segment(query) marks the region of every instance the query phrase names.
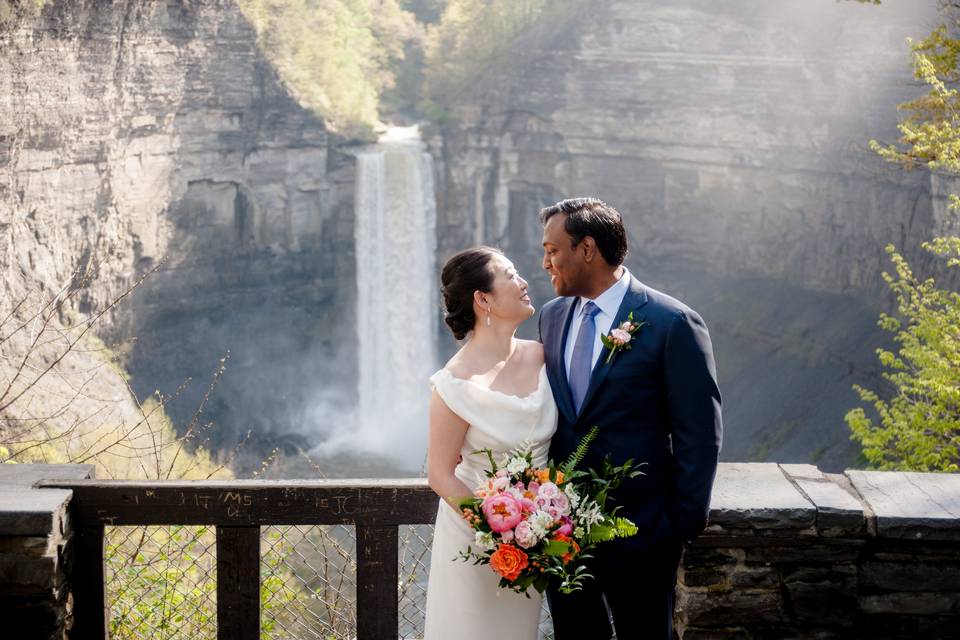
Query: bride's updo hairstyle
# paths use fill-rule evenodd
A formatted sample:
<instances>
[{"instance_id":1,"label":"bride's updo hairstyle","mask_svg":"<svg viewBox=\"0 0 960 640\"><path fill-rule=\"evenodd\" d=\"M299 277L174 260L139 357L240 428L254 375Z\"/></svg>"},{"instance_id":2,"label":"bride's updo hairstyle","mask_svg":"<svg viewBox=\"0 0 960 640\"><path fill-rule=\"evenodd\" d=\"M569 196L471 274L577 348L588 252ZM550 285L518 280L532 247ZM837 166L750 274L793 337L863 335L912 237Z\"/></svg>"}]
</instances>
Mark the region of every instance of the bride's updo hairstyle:
<instances>
[{"instance_id":1,"label":"bride's updo hairstyle","mask_svg":"<svg viewBox=\"0 0 960 640\"><path fill-rule=\"evenodd\" d=\"M463 340L469 332L473 330L476 320L476 315L473 308L474 292L478 291L489 293L492 289L495 275L489 265L492 258L503 253L492 247L482 246L462 251L454 255L444 264L441 274L441 289L446 313L445 321L457 340Z\"/></svg>"}]
</instances>

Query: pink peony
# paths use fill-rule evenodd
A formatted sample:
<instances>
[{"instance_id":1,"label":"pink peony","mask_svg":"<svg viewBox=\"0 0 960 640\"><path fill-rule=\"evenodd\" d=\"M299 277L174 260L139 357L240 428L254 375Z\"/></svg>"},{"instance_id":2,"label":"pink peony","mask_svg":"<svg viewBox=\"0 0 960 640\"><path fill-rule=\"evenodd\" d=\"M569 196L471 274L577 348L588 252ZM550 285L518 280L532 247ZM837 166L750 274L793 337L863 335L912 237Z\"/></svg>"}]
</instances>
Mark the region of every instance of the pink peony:
<instances>
[{"instance_id":1,"label":"pink peony","mask_svg":"<svg viewBox=\"0 0 960 640\"><path fill-rule=\"evenodd\" d=\"M537 544L537 538L532 529L528 521L524 520L519 523L514 530L515 538L518 545L524 548L531 548Z\"/></svg>"},{"instance_id":2,"label":"pink peony","mask_svg":"<svg viewBox=\"0 0 960 640\"><path fill-rule=\"evenodd\" d=\"M573 524L571 519L564 515L561 519L562 524L556 531L556 533L561 535L568 536L572 534L573 530Z\"/></svg>"},{"instance_id":3,"label":"pink peony","mask_svg":"<svg viewBox=\"0 0 960 640\"><path fill-rule=\"evenodd\" d=\"M527 514L535 512L537 509L537 504L531 500L525 497L524 497L519 500L523 512Z\"/></svg>"},{"instance_id":4,"label":"pink peony","mask_svg":"<svg viewBox=\"0 0 960 640\"><path fill-rule=\"evenodd\" d=\"M513 528L522 520L522 507L510 494L500 494L485 498L481 507L487 522L493 531L499 533Z\"/></svg>"},{"instance_id":5,"label":"pink peony","mask_svg":"<svg viewBox=\"0 0 960 640\"><path fill-rule=\"evenodd\" d=\"M561 493L557 485L551 482L545 482L539 488L538 497L547 500L552 500Z\"/></svg>"},{"instance_id":6,"label":"pink peony","mask_svg":"<svg viewBox=\"0 0 960 640\"><path fill-rule=\"evenodd\" d=\"M552 499L552 505L560 511L561 515L565 515L569 514L570 507L569 498L562 492Z\"/></svg>"},{"instance_id":7,"label":"pink peony","mask_svg":"<svg viewBox=\"0 0 960 640\"><path fill-rule=\"evenodd\" d=\"M631 334L624 330L619 328L618 328L611 331L611 337L616 344L620 345L624 345L630 342L631 338Z\"/></svg>"}]
</instances>

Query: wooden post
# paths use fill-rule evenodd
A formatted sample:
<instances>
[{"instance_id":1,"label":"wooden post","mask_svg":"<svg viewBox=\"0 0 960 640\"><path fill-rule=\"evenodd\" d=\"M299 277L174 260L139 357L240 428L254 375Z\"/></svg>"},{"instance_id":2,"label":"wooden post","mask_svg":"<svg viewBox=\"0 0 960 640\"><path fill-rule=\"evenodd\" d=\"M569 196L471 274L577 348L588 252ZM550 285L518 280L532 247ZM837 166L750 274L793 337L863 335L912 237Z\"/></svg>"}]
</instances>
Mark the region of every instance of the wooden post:
<instances>
[{"instance_id":1,"label":"wooden post","mask_svg":"<svg viewBox=\"0 0 960 640\"><path fill-rule=\"evenodd\" d=\"M256 526L217 526L216 532L217 576L217 632L219 640L260 640L260 528Z\"/></svg>"},{"instance_id":2,"label":"wooden post","mask_svg":"<svg viewBox=\"0 0 960 640\"><path fill-rule=\"evenodd\" d=\"M73 626L69 633L70 639L87 640L103 640L107 639L108 618L105 593L104 536L104 525L86 525L76 528L73 545L72 573L70 580L74 600L73 615Z\"/></svg>"},{"instance_id":3,"label":"wooden post","mask_svg":"<svg viewBox=\"0 0 960 640\"><path fill-rule=\"evenodd\" d=\"M357 640L395 640L398 636L398 529L396 525L374 526L357 524L356 528L357 546Z\"/></svg>"}]
</instances>

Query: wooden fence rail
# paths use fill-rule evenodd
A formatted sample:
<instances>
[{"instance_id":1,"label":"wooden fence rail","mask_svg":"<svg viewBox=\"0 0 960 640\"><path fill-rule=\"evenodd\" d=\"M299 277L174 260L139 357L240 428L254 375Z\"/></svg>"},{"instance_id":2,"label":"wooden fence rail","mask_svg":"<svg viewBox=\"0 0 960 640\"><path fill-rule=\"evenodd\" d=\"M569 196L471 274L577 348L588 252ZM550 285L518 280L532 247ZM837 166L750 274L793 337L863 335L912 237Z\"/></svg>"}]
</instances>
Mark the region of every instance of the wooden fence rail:
<instances>
[{"instance_id":1,"label":"wooden fence rail","mask_svg":"<svg viewBox=\"0 0 960 640\"><path fill-rule=\"evenodd\" d=\"M232 481L47 481L38 486L73 490L69 514L75 530L75 561L72 579L74 598L74 623L71 638L93 639L106 638L108 625L105 591L104 526L181 525L213 525L216 529L218 640L260 640L260 527L268 525L356 525L357 572L357 640L382 640L398 638L398 525L434 523L438 501L424 480L398 480Z\"/></svg>"}]
</instances>

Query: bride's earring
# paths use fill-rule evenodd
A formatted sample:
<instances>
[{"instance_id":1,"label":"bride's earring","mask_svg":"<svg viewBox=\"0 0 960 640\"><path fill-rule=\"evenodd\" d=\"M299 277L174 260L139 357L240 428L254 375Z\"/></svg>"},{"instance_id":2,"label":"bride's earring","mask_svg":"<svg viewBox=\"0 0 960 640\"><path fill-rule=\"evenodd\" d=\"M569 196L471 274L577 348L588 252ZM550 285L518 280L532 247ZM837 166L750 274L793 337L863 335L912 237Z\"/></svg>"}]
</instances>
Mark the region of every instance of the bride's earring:
<instances>
[{"instance_id":1,"label":"bride's earring","mask_svg":"<svg viewBox=\"0 0 960 640\"><path fill-rule=\"evenodd\" d=\"M486 326L490 327L491 325L491 317L490 310L488 307L487 311L486 322Z\"/></svg>"}]
</instances>

